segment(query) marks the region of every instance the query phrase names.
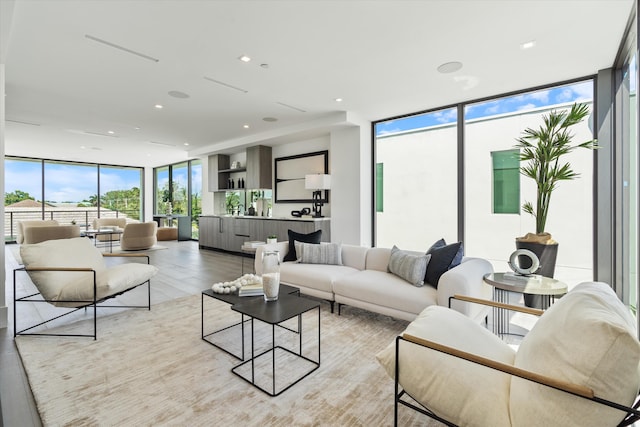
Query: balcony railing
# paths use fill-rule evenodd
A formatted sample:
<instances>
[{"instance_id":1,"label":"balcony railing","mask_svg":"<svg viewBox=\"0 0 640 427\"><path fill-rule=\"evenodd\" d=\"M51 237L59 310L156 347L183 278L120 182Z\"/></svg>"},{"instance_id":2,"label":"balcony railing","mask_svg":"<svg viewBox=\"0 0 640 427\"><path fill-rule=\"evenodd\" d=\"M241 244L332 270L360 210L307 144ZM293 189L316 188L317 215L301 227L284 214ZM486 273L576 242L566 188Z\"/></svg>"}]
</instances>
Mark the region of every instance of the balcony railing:
<instances>
[{"instance_id":1,"label":"balcony railing","mask_svg":"<svg viewBox=\"0 0 640 427\"><path fill-rule=\"evenodd\" d=\"M116 218L120 217L129 218L138 216L138 211L127 212L102 209L98 212L98 209L94 207L88 208L48 208L43 212L41 209L7 208L5 212L5 217L4 232L5 242L15 242L17 233L17 224L19 221L38 220L56 220L62 225L69 225L74 223L84 229L89 229L92 225L94 219L99 218Z\"/></svg>"}]
</instances>

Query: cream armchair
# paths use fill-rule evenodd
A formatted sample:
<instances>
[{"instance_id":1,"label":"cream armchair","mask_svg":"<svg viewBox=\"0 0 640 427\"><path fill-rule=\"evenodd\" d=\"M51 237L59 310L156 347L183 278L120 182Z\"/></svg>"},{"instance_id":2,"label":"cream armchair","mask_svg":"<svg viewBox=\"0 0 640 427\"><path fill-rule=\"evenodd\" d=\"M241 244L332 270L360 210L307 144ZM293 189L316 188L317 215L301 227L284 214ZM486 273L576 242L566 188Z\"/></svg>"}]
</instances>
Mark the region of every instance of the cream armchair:
<instances>
[{"instance_id":1,"label":"cream armchair","mask_svg":"<svg viewBox=\"0 0 640 427\"><path fill-rule=\"evenodd\" d=\"M123 232L121 240L121 250L140 250L149 249L157 243L157 238L156 234L157 230L157 224L154 220L150 222L138 223L131 223L126 225Z\"/></svg>"},{"instance_id":2,"label":"cream armchair","mask_svg":"<svg viewBox=\"0 0 640 427\"><path fill-rule=\"evenodd\" d=\"M52 332L46 329L40 333L31 331L54 320L83 308L92 308L93 322L93 334L73 334L69 336L78 336L97 337L97 307L124 307L151 308L150 289L150 279L157 274L158 270L155 266L149 265L149 257L144 254L102 254L88 238L80 238L50 240L35 244L21 245L20 254L24 266L13 271L14 313L14 335L70 335L63 332ZM62 314L28 327L19 326L20 320L18 302L21 308L25 303L42 303L42 301L57 307L71 308L75 310L65 310ZM105 305L101 303L144 284L147 284L147 306ZM17 275L21 272L26 272L38 292L21 296L17 290ZM108 256L113 257L123 257L127 260L141 260L147 263L128 262L108 267L103 259Z\"/></svg>"},{"instance_id":3,"label":"cream armchair","mask_svg":"<svg viewBox=\"0 0 640 427\"><path fill-rule=\"evenodd\" d=\"M598 427L630 425L640 418L636 402L640 385L640 348L634 318L608 285L600 282L581 283L542 314L534 327L523 339L517 351L481 326L453 310L438 306L426 308L395 341L377 355L379 361L395 382L395 416L397 425L398 405L410 407L449 425L472 426L563 426Z\"/></svg>"},{"instance_id":4,"label":"cream armchair","mask_svg":"<svg viewBox=\"0 0 640 427\"><path fill-rule=\"evenodd\" d=\"M44 227L57 226L59 225L58 221L54 220L28 220L24 221L18 221L17 223L16 242L21 245L24 241L24 233L25 229L32 227Z\"/></svg>"},{"instance_id":5,"label":"cream armchair","mask_svg":"<svg viewBox=\"0 0 640 427\"><path fill-rule=\"evenodd\" d=\"M81 232L80 227L76 225L54 225L50 226L46 226L26 227L23 231L23 244L33 244L48 240L63 239L81 237Z\"/></svg>"}]
</instances>

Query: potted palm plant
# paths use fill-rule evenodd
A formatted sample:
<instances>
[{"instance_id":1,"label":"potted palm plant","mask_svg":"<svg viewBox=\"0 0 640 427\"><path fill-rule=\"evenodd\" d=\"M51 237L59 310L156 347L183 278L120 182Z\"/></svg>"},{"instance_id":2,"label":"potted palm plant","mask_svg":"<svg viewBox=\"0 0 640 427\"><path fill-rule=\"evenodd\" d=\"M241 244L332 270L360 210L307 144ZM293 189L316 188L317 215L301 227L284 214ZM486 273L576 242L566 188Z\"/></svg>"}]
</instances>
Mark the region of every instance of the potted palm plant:
<instances>
[{"instance_id":1,"label":"potted palm plant","mask_svg":"<svg viewBox=\"0 0 640 427\"><path fill-rule=\"evenodd\" d=\"M560 160L563 156L579 148L593 149L597 148L597 141L594 139L573 145L574 134L572 134L570 128L584 120L590 113L588 105L583 103L574 103L569 110L554 110L543 116L543 123L538 129L526 128L517 142L516 148L520 149L521 174L536 181L537 195L535 207L529 200L523 204L523 211L534 216L536 224L535 233L528 233L524 236L516 238L516 248L521 249L528 249L535 253L540 260L540 267L535 273L553 278L558 248L558 244L546 230L546 226L552 194L560 181L572 180L578 178L579 174L574 171L570 163ZM520 261L526 269L530 259L524 257Z\"/></svg>"}]
</instances>

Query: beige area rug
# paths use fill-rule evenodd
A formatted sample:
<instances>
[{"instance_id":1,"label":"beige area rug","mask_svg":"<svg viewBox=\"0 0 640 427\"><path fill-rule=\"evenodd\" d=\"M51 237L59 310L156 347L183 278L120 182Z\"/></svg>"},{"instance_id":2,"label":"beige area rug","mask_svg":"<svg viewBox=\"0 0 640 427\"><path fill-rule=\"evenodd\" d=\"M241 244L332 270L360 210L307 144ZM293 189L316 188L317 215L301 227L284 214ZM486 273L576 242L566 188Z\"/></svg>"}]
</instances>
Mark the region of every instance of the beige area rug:
<instances>
[{"instance_id":1,"label":"beige area rug","mask_svg":"<svg viewBox=\"0 0 640 427\"><path fill-rule=\"evenodd\" d=\"M408 323L353 308L346 308L341 316L329 313L327 304L321 304L321 367L277 397L270 397L232 373L231 368L240 362L201 339L201 295L174 300L153 306L151 311L133 310L98 319L98 340L19 336L16 342L44 424L48 426L84 425L153 426L163 425L184 426L393 426L393 383L376 361L375 354L391 342ZM205 297L205 333L239 322L240 316L225 303ZM303 352L314 360L317 356L317 310L303 315ZM278 361L276 377L278 386L309 366L297 360L289 360L285 357ZM240 351L240 331L238 326L215 336L216 341L232 351ZM400 425L439 425L417 412L400 407ZM276 342L290 348L297 348L298 335L276 327ZM271 330L269 326L256 321L256 348L264 350ZM265 357L256 363L259 373L256 378L270 384L271 357ZM86 320L63 327L69 331L88 327ZM285 324L296 329L298 323L293 319ZM251 331L247 325L247 351Z\"/></svg>"}]
</instances>

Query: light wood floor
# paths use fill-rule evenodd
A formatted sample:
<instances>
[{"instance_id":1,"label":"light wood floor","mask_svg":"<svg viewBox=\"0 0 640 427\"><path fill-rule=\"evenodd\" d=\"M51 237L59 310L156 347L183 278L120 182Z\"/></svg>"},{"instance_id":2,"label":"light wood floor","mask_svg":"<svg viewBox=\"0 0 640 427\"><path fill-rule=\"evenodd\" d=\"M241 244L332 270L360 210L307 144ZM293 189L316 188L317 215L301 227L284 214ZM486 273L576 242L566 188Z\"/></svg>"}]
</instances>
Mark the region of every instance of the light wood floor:
<instances>
[{"instance_id":1,"label":"light wood floor","mask_svg":"<svg viewBox=\"0 0 640 427\"><path fill-rule=\"evenodd\" d=\"M169 248L149 252L151 263L160 269L159 274L152 279L152 305L189 295L198 294L216 282L232 280L240 276L243 260L245 273L252 271L252 259L226 253L198 249L198 243L193 241L167 241L158 243ZM13 270L19 266L14 254L17 250L17 245L7 245L5 259L6 269L7 305L9 305L9 328L0 329L0 405L1 411L0 426L14 427L42 426L23 367L13 339ZM36 324L54 308L42 302L37 308L18 309L19 316L18 325L23 325L20 319L24 319L24 325ZM122 304L138 305L146 303L146 293L142 287L116 298ZM19 278L18 293L31 286L25 273L19 273L25 278ZM105 309L99 310L99 316L114 314L120 309ZM80 311L72 316L83 318L84 314ZM92 339L90 338L59 338L62 339ZM74 321L68 317L61 322ZM98 320L98 340L100 331L100 324ZM23 304L29 306L36 304Z\"/></svg>"}]
</instances>

